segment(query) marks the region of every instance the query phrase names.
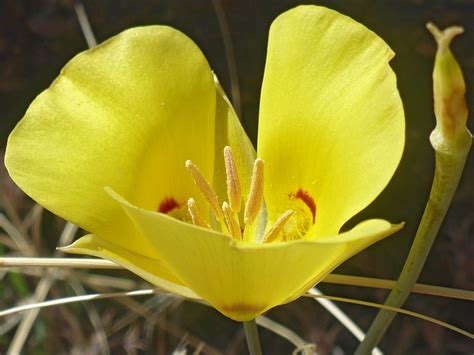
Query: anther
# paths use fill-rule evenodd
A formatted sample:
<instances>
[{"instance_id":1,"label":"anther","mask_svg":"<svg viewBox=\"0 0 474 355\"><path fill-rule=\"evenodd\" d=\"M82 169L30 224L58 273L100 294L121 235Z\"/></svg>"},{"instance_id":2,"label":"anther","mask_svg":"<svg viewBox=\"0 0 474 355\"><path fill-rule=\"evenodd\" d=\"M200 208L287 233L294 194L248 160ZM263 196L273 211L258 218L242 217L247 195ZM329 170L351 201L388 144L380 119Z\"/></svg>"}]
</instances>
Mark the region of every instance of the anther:
<instances>
[{"instance_id":1,"label":"anther","mask_svg":"<svg viewBox=\"0 0 474 355\"><path fill-rule=\"evenodd\" d=\"M237 169L231 148L227 145L224 149L224 157L226 173L227 193L229 201L230 208L236 213L240 212L241 206L241 188L238 174Z\"/></svg>"},{"instance_id":2,"label":"anther","mask_svg":"<svg viewBox=\"0 0 474 355\"><path fill-rule=\"evenodd\" d=\"M290 218L294 213L294 211L292 210L288 210L282 214L271 228L266 234L263 240L263 243L268 243L272 242L276 239L283 228Z\"/></svg>"},{"instance_id":3,"label":"anther","mask_svg":"<svg viewBox=\"0 0 474 355\"><path fill-rule=\"evenodd\" d=\"M210 205L218 221L221 222L223 221L223 215L219 205L218 199L216 194L210 185L201 173L197 167L191 160L187 160L185 164L186 168L191 175L196 185L200 189L201 193Z\"/></svg>"},{"instance_id":4,"label":"anther","mask_svg":"<svg viewBox=\"0 0 474 355\"><path fill-rule=\"evenodd\" d=\"M257 216L261 206L263 200L264 176L264 161L261 159L256 159L254 163L253 170L251 185L249 194L247 200L244 213L244 220L245 224L252 224Z\"/></svg>"},{"instance_id":5,"label":"anther","mask_svg":"<svg viewBox=\"0 0 474 355\"><path fill-rule=\"evenodd\" d=\"M187 202L188 210L189 214L194 225L206 228L210 228L210 227L202 217L198 209L195 201L193 198L189 198Z\"/></svg>"},{"instance_id":6,"label":"anther","mask_svg":"<svg viewBox=\"0 0 474 355\"><path fill-rule=\"evenodd\" d=\"M224 215L225 220L227 224L228 230L231 236L235 239L241 240L242 238L241 231L239 225L234 217L233 212L231 208L227 202L223 202L222 208Z\"/></svg>"}]
</instances>

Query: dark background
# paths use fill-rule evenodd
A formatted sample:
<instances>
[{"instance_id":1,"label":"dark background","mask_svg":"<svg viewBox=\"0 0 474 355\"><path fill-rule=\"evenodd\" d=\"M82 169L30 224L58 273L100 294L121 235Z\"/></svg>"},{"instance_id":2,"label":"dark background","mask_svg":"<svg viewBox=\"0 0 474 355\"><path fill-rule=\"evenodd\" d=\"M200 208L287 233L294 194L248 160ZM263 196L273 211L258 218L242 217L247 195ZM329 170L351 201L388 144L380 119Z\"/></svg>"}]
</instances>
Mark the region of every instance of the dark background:
<instances>
[{"instance_id":1,"label":"dark background","mask_svg":"<svg viewBox=\"0 0 474 355\"><path fill-rule=\"evenodd\" d=\"M429 194L434 166L434 154L428 139L434 124L431 74L436 46L425 26L426 21L433 21L441 27L457 24L465 27L465 33L454 41L453 50L466 76L468 107L473 111L472 89L474 85L474 2L468 0L334 1L305 1L327 6L358 20L383 38L396 53L392 66L397 75L406 115L407 131L406 148L402 162L390 185L374 203L351 222L371 217L383 217L393 222L406 221L406 227L402 232L370 248L342 265L336 272L364 276L395 279L401 269ZM259 95L264 66L268 28L272 20L280 13L301 3L294 1L239 1L235 0L209 1L124 1L103 0L83 2L98 43L129 27L151 24L168 24L189 35L201 48L230 95L229 65L226 58L223 38L216 13L216 4L220 4L229 30L234 51L241 97L241 119L251 139L256 143ZM0 0L0 153L4 150L7 136L33 99L52 82L63 65L77 53L87 48L71 1L62 0ZM160 320L152 336L147 337L144 324L150 324L146 316L108 336L112 352L170 353L185 332L226 353L241 353L245 348L243 333L237 324L202 306L184 303L160 313ZM474 158L471 154L457 194L421 276L420 283L474 290L473 266L474 200ZM474 352L474 344L465 337L426 322L400 315L384 337L380 347L388 354L465 354ZM269 312L268 316L291 328L307 341L317 343L321 355L339 347L346 353L352 353L358 343L334 318L312 300L299 300ZM67 308L79 323L83 338L75 337L64 311L49 309L42 312L32 331L24 349L31 353L69 352L73 347L97 352L92 328L81 306ZM413 294L405 307L472 331L474 327L472 307L468 302ZM13 306L22 297L28 297L35 288L37 278L15 274L10 276L3 275L0 297L2 309ZM39 255L51 256L63 223L45 211L40 227L42 238L36 241ZM0 184L3 204L8 203L16 209L19 216L26 216L34 204L14 188L1 166ZM387 291L322 284L320 288L327 294L349 297L383 303ZM105 327L112 326L118 318L133 311L122 304L110 301L100 301L95 303ZM266 331L261 331L263 346L267 353L289 353L294 348L285 341ZM365 307L341 304L342 308L365 330L377 311ZM55 286L49 298L73 295L66 282ZM15 327L0 335L0 351L7 349ZM0 253L13 254L7 246L2 246ZM113 275L128 277L129 273L115 271ZM468 126L472 132L474 124L471 116Z\"/></svg>"}]
</instances>

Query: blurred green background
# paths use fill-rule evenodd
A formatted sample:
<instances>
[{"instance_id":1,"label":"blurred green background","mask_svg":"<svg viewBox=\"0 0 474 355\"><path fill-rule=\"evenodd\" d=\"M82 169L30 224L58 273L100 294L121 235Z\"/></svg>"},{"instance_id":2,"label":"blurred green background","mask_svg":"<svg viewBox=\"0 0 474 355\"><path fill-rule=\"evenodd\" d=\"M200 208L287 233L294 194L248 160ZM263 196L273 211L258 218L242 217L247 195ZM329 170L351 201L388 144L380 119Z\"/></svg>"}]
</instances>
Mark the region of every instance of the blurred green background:
<instances>
[{"instance_id":1,"label":"blurred green background","mask_svg":"<svg viewBox=\"0 0 474 355\"><path fill-rule=\"evenodd\" d=\"M397 75L399 88L404 104L407 126L406 148L402 162L390 185L375 202L349 224L370 217L382 217L394 222L406 221L406 227L401 233L374 246L342 265L336 273L395 279L401 269L429 193L433 173L434 157L428 138L434 126L431 74L436 44L424 27L427 21L433 21L441 27L456 24L464 26L465 33L454 41L453 49L465 74L469 109L473 112L474 64L474 2L469 0L450 0L351 1L335 0L331 1L305 1L335 9L359 21L382 37L396 53L392 66ZM151 24L166 24L181 30L193 39L203 51L227 92L231 93L229 66L219 19L224 20L229 31L240 91L241 120L250 137L256 144L259 95L265 60L267 35L270 23L278 14L301 3L294 1L238 1L234 0L198 1L189 0L169 1L100 0L83 2L96 37L100 42L129 27ZM33 99L53 81L64 64L77 53L87 48L74 11L74 2L65 0L0 0L0 152L4 150L7 136ZM474 290L474 184L474 157L471 153L459 190L421 276L422 283ZM317 343L319 353L352 353L358 342L321 307L311 300L300 300L269 312L269 316L294 330L307 341ZM399 315L380 345L387 354L465 354L474 352L474 345L464 337L428 323ZM225 353L241 353L246 349L239 325L202 306L185 303L162 314L163 319ZM155 330L156 336L145 342L143 318L138 318L136 328L128 327L109 336L111 353L171 353L181 338L161 324ZM69 353L74 339L64 327L68 327L64 314L54 310L45 310L36 323L25 347L27 353ZM454 324L467 330L474 329L472 306L468 302L416 295L411 297L405 307ZM14 305L19 298L27 297L35 288L38 278L3 276L0 297L2 309ZM39 243L39 253L44 256L52 255L63 223L46 212L40 227L42 239ZM387 293L362 288L321 284L324 293L383 303ZM14 188L2 166L0 174L1 195L24 217L31 209L33 204ZM131 311L122 305L102 300L96 304L104 324L113 324L115 317ZM262 331L262 341L266 353L290 353L294 347L267 331ZM79 318L84 338L81 345L92 353L99 350L88 337L93 330L81 307L70 307L73 317ZM376 311L359 306L341 305L362 328L367 329ZM15 331L14 327L0 335L0 352L6 350ZM56 297L71 295L66 283L56 289ZM130 336L139 345L125 343ZM474 120L470 116L469 127L473 132ZM126 277L130 275L126 271L114 273ZM7 246L2 246L4 253L12 253Z\"/></svg>"}]
</instances>

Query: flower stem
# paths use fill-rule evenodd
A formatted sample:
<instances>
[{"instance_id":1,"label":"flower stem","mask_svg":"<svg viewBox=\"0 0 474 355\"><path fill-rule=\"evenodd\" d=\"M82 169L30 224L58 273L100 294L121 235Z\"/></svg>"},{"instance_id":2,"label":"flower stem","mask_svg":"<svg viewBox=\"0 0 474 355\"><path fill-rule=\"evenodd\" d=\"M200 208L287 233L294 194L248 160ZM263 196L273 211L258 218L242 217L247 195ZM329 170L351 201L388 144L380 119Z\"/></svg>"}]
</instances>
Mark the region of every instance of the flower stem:
<instances>
[{"instance_id":1,"label":"flower stem","mask_svg":"<svg viewBox=\"0 0 474 355\"><path fill-rule=\"evenodd\" d=\"M257 326L255 320L253 320L249 321L243 322L246 338L249 351L250 355L262 355L258 333Z\"/></svg>"},{"instance_id":2,"label":"flower stem","mask_svg":"<svg viewBox=\"0 0 474 355\"><path fill-rule=\"evenodd\" d=\"M436 141L432 139L432 143L436 153L436 166L434 179L430 196L408 257L398 280L384 304L393 307L401 307L406 299L417 280L451 202L459 182L471 144L470 140L463 150L447 151L436 145ZM356 355L368 354L379 342L395 316L396 312L381 310L372 324L365 338L356 351Z\"/></svg>"}]
</instances>

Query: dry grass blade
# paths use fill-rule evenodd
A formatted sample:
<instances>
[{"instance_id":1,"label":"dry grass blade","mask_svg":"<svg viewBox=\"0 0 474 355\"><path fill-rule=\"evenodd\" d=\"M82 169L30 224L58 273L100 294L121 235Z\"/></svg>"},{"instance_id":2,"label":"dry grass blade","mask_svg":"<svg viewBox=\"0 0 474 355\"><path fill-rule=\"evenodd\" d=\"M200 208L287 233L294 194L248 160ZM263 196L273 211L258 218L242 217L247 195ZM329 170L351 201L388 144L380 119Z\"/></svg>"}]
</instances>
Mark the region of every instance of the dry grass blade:
<instances>
[{"instance_id":1,"label":"dry grass blade","mask_svg":"<svg viewBox=\"0 0 474 355\"><path fill-rule=\"evenodd\" d=\"M349 332L355 336L357 340L361 341L365 338L365 334L359 326L354 322L335 304L331 300L324 298L315 298L315 300L338 320ZM323 295L321 291L316 288L312 288L309 293L317 295ZM372 355L383 355L382 351L376 347L372 351Z\"/></svg>"},{"instance_id":2,"label":"dry grass blade","mask_svg":"<svg viewBox=\"0 0 474 355\"><path fill-rule=\"evenodd\" d=\"M38 218L38 214L41 214L44 210L42 206L37 204L34 204L27 214L23 219L21 222L21 229L25 231L32 227L35 222L36 222Z\"/></svg>"},{"instance_id":3,"label":"dry grass blade","mask_svg":"<svg viewBox=\"0 0 474 355\"><path fill-rule=\"evenodd\" d=\"M4 245L5 246L9 249L13 250L18 251L19 249L18 245L13 241L11 239L8 235L4 234L0 234L0 244Z\"/></svg>"},{"instance_id":4,"label":"dry grass blade","mask_svg":"<svg viewBox=\"0 0 474 355\"><path fill-rule=\"evenodd\" d=\"M0 317L6 316L31 309L49 307L64 304L97 300L104 299L109 299L123 297L130 297L159 294L168 294L168 292L157 289L146 289L144 290L140 290L125 292L101 293L69 297L63 298L37 303L14 307L0 312ZM377 308L381 308L400 313L424 320L446 328L472 339L474 339L474 334L440 320L414 312L403 309L391 307L376 303L352 299L334 296L322 295L316 295L309 293L302 296L304 297L319 298L325 298L330 300L367 306ZM208 304L200 300L189 300L191 301L206 305Z\"/></svg>"},{"instance_id":5,"label":"dry grass blade","mask_svg":"<svg viewBox=\"0 0 474 355\"><path fill-rule=\"evenodd\" d=\"M92 288L103 288L105 285L109 288L128 291L139 288L139 283L129 279L125 278L94 274L90 274L74 272L74 276L82 283Z\"/></svg>"},{"instance_id":6,"label":"dry grass blade","mask_svg":"<svg viewBox=\"0 0 474 355\"><path fill-rule=\"evenodd\" d=\"M18 247L21 251L23 255L35 255L35 252L28 241L27 237L24 235L23 231L19 231L16 226L22 224L14 224L8 220L4 214L0 213L0 227L4 229L4 230Z\"/></svg>"},{"instance_id":7,"label":"dry grass blade","mask_svg":"<svg viewBox=\"0 0 474 355\"><path fill-rule=\"evenodd\" d=\"M215 348L204 342L200 339L188 333L178 326L174 324L167 322L160 321L159 324L160 329L166 330L170 334L174 336L179 339L182 339L183 334L187 334L187 338L188 344L193 346L196 349L193 354L199 354L199 351L207 355L222 355L222 352Z\"/></svg>"},{"instance_id":8,"label":"dry grass blade","mask_svg":"<svg viewBox=\"0 0 474 355\"><path fill-rule=\"evenodd\" d=\"M22 314L18 314L13 317L11 317L7 319L1 324L0 325L0 335L4 335L5 334L15 327L16 327L19 322L20 322L22 318Z\"/></svg>"},{"instance_id":9,"label":"dry grass blade","mask_svg":"<svg viewBox=\"0 0 474 355\"><path fill-rule=\"evenodd\" d=\"M96 338L98 341L100 353L105 355L110 354L107 337L106 333L103 327L98 313L94 306L88 303L84 303L84 307L86 310L89 318L95 330ZM77 279L73 278L74 279L69 280L70 285L77 295L84 295L86 292L83 286Z\"/></svg>"},{"instance_id":10,"label":"dry grass blade","mask_svg":"<svg viewBox=\"0 0 474 355\"><path fill-rule=\"evenodd\" d=\"M241 117L241 101L239 84L238 77L237 68L231 35L229 29L228 22L226 18L224 10L222 6L221 0L211 0L218 20L219 26L222 36L225 50L226 62L228 67L231 90L232 104L239 118Z\"/></svg>"},{"instance_id":11,"label":"dry grass blade","mask_svg":"<svg viewBox=\"0 0 474 355\"><path fill-rule=\"evenodd\" d=\"M35 321L39 313L40 309L33 309L26 314L20 324L10 345L8 352L12 354L20 353ZM39 282L32 298L35 302L42 302L46 297L57 276L57 269L52 269L47 272L45 276L43 276ZM70 223L67 223L63 230L59 240L59 245L61 246L71 242L78 228L74 225Z\"/></svg>"},{"instance_id":12,"label":"dry grass blade","mask_svg":"<svg viewBox=\"0 0 474 355\"><path fill-rule=\"evenodd\" d=\"M21 219L14 205L7 195L2 193L1 195L0 193L0 205L4 210L5 211L8 218L8 220L12 221L12 224L18 227L21 234L25 235L26 233L26 229L27 228L23 227ZM30 212L33 213L33 211Z\"/></svg>"},{"instance_id":13,"label":"dry grass blade","mask_svg":"<svg viewBox=\"0 0 474 355\"><path fill-rule=\"evenodd\" d=\"M451 330L474 340L474 334L464 330L460 328L447 323L425 315L411 311L399 308L391 307L376 303L346 298L334 296L322 295L318 295L312 294L310 289L310 292L304 295L304 297L321 298L325 298L330 300L361 305L375 308L384 309L395 312L407 315L427 321Z\"/></svg>"},{"instance_id":14,"label":"dry grass blade","mask_svg":"<svg viewBox=\"0 0 474 355\"><path fill-rule=\"evenodd\" d=\"M102 259L84 258L39 258L17 257L0 257L0 268L52 267L69 268L98 269L122 269L124 268L110 261ZM392 289L396 282L392 280L346 275L331 274L320 282L328 283L373 288ZM474 291L451 288L424 284L416 284L413 289L412 292L421 294L474 301Z\"/></svg>"},{"instance_id":15,"label":"dry grass blade","mask_svg":"<svg viewBox=\"0 0 474 355\"><path fill-rule=\"evenodd\" d=\"M97 44L97 42L94 35L88 18L83 4L81 1L78 1L74 3L74 9L82 31L85 39L89 48L94 48Z\"/></svg>"},{"instance_id":16,"label":"dry grass blade","mask_svg":"<svg viewBox=\"0 0 474 355\"><path fill-rule=\"evenodd\" d=\"M141 283L125 278L102 275L90 274L64 269L58 269L56 279L68 281L72 275L75 277L83 284L94 289L99 288L103 288L105 284L109 288L128 291L139 288ZM43 269L33 268L7 268L0 271L0 281L6 272L17 272L28 276L40 278L44 275Z\"/></svg>"},{"instance_id":17,"label":"dry grass blade","mask_svg":"<svg viewBox=\"0 0 474 355\"><path fill-rule=\"evenodd\" d=\"M392 290L397 281L391 280L374 278L355 276L334 274L330 274L321 282L336 284L364 287L387 289ZM451 288L417 283L414 286L411 292L416 293L435 296L474 301L474 291Z\"/></svg>"},{"instance_id":18,"label":"dry grass blade","mask_svg":"<svg viewBox=\"0 0 474 355\"><path fill-rule=\"evenodd\" d=\"M176 298L170 294L163 294L160 298L154 297L148 300L143 304L134 301L134 300L126 298L122 299L117 299L117 301L128 308L131 312L128 313L119 320L115 322L109 331L109 335L114 334L133 322L139 317L143 317L153 324L156 324L159 320L158 315L165 310L175 302L176 302Z\"/></svg>"},{"instance_id":19,"label":"dry grass blade","mask_svg":"<svg viewBox=\"0 0 474 355\"><path fill-rule=\"evenodd\" d=\"M25 314L10 344L8 351L9 354L17 354L21 353L21 350L41 309L42 308L34 308L30 310ZM48 272L47 275L42 278L38 284L34 294L31 298L34 302L39 302L43 301L46 297L50 289L54 282L55 278L52 272Z\"/></svg>"},{"instance_id":20,"label":"dry grass blade","mask_svg":"<svg viewBox=\"0 0 474 355\"><path fill-rule=\"evenodd\" d=\"M115 298L122 297L128 297L149 295L165 293L167 292L155 289L146 289L144 290L140 290L125 292L101 293L68 297L24 305L14 307L1 311L0 312L0 317L6 316L8 315L26 311L31 309L42 308L65 304L80 302L90 301L95 300Z\"/></svg>"},{"instance_id":21,"label":"dry grass blade","mask_svg":"<svg viewBox=\"0 0 474 355\"><path fill-rule=\"evenodd\" d=\"M296 348L294 353L301 353L305 355L310 355L315 353L316 345L311 343L308 343L294 332L280 324L264 316L260 316L255 320L258 325L270 330L276 334L286 339L293 344Z\"/></svg>"},{"instance_id":22,"label":"dry grass blade","mask_svg":"<svg viewBox=\"0 0 474 355\"><path fill-rule=\"evenodd\" d=\"M50 258L8 257L0 257L0 267L35 267L33 268L42 267L74 268L91 269L122 269L124 268L110 261L102 259L82 258Z\"/></svg>"}]
</instances>

